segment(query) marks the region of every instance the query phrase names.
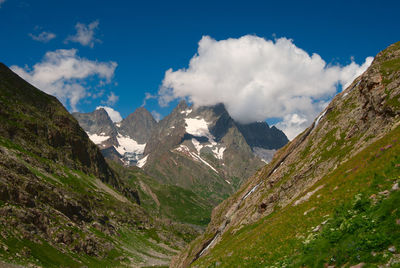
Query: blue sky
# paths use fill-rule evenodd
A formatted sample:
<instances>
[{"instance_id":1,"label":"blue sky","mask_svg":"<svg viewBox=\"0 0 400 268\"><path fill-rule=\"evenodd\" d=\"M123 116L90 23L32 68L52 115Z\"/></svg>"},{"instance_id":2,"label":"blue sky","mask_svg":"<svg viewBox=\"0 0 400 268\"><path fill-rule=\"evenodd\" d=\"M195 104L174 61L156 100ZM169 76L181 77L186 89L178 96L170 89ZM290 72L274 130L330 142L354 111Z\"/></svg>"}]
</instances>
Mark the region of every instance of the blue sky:
<instances>
[{"instance_id":1,"label":"blue sky","mask_svg":"<svg viewBox=\"0 0 400 268\"><path fill-rule=\"evenodd\" d=\"M20 68L33 77L32 69L35 64L45 61L45 54L62 49L70 51L76 49L72 57L79 60L86 60L87 66L95 64L105 64L94 68L108 68L108 71L91 70L85 78L74 78L66 83L62 89L67 90L66 85L80 85L85 93L76 101L75 109L82 112L93 111L98 105L108 105L119 111L124 118L142 104L146 93L157 95L168 68L174 71L189 67L189 61L198 51L199 42L203 36L208 36L213 40L238 39L246 35L252 35L269 40L288 38L296 46L309 54L316 53L326 62L327 66L345 66L351 63L351 59L361 66L368 56L373 56L381 50L400 39L400 30L398 21L399 1L217 1L86 1L0 0L0 61L7 65ZM172 109L178 96L188 97L192 100L196 99L196 93L184 90L171 93L173 101L166 107L160 107L157 99L149 99L146 104L146 108L164 115ZM85 29L94 33L91 39L77 39L78 22ZM175 86L182 81L174 76L168 86ZM107 103L107 98L112 92L119 98ZM329 100L331 96L326 94L312 100ZM67 108L72 111L70 103L65 101ZM261 113L261 117L273 118Z\"/></svg>"}]
</instances>

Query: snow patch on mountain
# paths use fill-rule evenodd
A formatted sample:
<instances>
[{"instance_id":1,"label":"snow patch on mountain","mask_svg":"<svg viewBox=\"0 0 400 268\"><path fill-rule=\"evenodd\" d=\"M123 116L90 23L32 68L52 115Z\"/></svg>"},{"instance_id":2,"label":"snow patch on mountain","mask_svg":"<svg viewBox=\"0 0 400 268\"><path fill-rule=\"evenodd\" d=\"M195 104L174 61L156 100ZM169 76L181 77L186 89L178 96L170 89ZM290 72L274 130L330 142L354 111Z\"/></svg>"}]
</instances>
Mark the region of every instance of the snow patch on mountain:
<instances>
[{"instance_id":1,"label":"snow patch on mountain","mask_svg":"<svg viewBox=\"0 0 400 268\"><path fill-rule=\"evenodd\" d=\"M110 136L105 136L105 133L101 133L100 135L96 134L91 134L87 132L88 135L90 139L91 140L97 145L98 145L110 138Z\"/></svg>"},{"instance_id":2,"label":"snow patch on mountain","mask_svg":"<svg viewBox=\"0 0 400 268\"><path fill-rule=\"evenodd\" d=\"M216 147L212 149L212 153L213 152L215 157L218 159L222 160L223 158L224 152L226 148L224 147L219 147L221 148Z\"/></svg>"},{"instance_id":3,"label":"snow patch on mountain","mask_svg":"<svg viewBox=\"0 0 400 268\"><path fill-rule=\"evenodd\" d=\"M248 192L247 193L242 199L243 200L244 200L250 195L254 192L255 192L255 191L261 184L261 182L256 185Z\"/></svg>"},{"instance_id":4,"label":"snow patch on mountain","mask_svg":"<svg viewBox=\"0 0 400 268\"><path fill-rule=\"evenodd\" d=\"M198 162L201 162L207 166L214 171L214 172L219 173L213 166L203 159L197 154L193 152L191 152L189 148L185 145L183 145L181 144L180 146L174 149L174 150L182 153L188 156L194 160Z\"/></svg>"},{"instance_id":5,"label":"snow patch on mountain","mask_svg":"<svg viewBox=\"0 0 400 268\"><path fill-rule=\"evenodd\" d=\"M189 109L182 111L179 113L187 115L191 113L192 111L192 109Z\"/></svg>"},{"instance_id":6,"label":"snow patch on mountain","mask_svg":"<svg viewBox=\"0 0 400 268\"><path fill-rule=\"evenodd\" d=\"M200 153L200 151L203 147L204 146L200 144L200 142L193 138L192 141L192 142L198 153L199 155Z\"/></svg>"},{"instance_id":7,"label":"snow patch on mountain","mask_svg":"<svg viewBox=\"0 0 400 268\"><path fill-rule=\"evenodd\" d=\"M141 159L137 162L137 166L141 168L147 163L147 160L149 155L147 155Z\"/></svg>"},{"instance_id":8,"label":"snow patch on mountain","mask_svg":"<svg viewBox=\"0 0 400 268\"><path fill-rule=\"evenodd\" d=\"M213 153L215 157L216 158L221 160L223 159L223 155L226 148L224 147L217 147L217 143L213 141L211 141L211 144L205 144L207 145L202 144L197 140L194 137L191 141L196 149L198 154L200 154L201 149L205 147L209 147Z\"/></svg>"},{"instance_id":9,"label":"snow patch on mountain","mask_svg":"<svg viewBox=\"0 0 400 268\"><path fill-rule=\"evenodd\" d=\"M120 134L118 134L117 138L119 146L115 149L122 155L124 155L126 153L132 153L139 154L143 154L146 144L140 144L128 136L124 136Z\"/></svg>"},{"instance_id":10,"label":"snow patch on mountain","mask_svg":"<svg viewBox=\"0 0 400 268\"><path fill-rule=\"evenodd\" d=\"M185 118L186 128L186 133L199 137L206 137L210 139L208 140L214 140L214 138L209 131L208 127L208 123L202 118Z\"/></svg>"},{"instance_id":11,"label":"snow patch on mountain","mask_svg":"<svg viewBox=\"0 0 400 268\"><path fill-rule=\"evenodd\" d=\"M209 147L217 159L223 159L223 154L226 148L224 147L218 147L218 143L215 142L215 138L210 132L208 127L208 123L203 118L198 117L194 118L185 118L186 128L186 133L196 137L206 137L209 144L201 144L198 140L193 138L192 142L197 151L198 154L200 154L200 150L204 147Z\"/></svg>"}]
</instances>

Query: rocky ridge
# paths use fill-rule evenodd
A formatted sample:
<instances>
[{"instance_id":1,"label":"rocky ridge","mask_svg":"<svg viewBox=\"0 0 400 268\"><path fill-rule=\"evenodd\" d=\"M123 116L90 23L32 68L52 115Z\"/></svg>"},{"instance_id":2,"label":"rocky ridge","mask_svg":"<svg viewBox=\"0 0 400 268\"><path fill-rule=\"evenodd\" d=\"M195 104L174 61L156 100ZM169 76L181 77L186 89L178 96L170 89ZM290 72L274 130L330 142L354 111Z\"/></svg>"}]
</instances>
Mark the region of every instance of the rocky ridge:
<instances>
[{"instance_id":1,"label":"rocky ridge","mask_svg":"<svg viewBox=\"0 0 400 268\"><path fill-rule=\"evenodd\" d=\"M78 121L83 129L86 131L90 139L99 147L106 158L122 163L127 166L132 165L136 165L138 160L142 158L146 143L157 122L154 119L150 113L144 108L140 107L127 117L120 122L112 122L106 111L102 108L96 109L95 111L88 113L79 113L77 112L72 114Z\"/></svg>"}]
</instances>

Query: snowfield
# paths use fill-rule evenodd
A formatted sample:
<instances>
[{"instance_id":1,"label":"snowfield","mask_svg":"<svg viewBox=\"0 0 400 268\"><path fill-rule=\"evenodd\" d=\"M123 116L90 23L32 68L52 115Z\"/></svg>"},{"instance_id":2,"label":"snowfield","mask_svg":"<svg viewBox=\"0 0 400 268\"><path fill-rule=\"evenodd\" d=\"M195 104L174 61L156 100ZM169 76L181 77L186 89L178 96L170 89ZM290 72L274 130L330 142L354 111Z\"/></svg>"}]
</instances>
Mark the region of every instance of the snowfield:
<instances>
[{"instance_id":1,"label":"snowfield","mask_svg":"<svg viewBox=\"0 0 400 268\"><path fill-rule=\"evenodd\" d=\"M117 139L120 146L116 147L116 150L122 155L124 155L126 153L132 153L139 154L143 154L146 144L140 144L138 143L134 140L127 136L124 136L120 134L118 134Z\"/></svg>"},{"instance_id":2,"label":"snowfield","mask_svg":"<svg viewBox=\"0 0 400 268\"><path fill-rule=\"evenodd\" d=\"M185 118L186 127L186 131L187 133L197 137L206 137L210 139L208 140L214 140L214 138L209 131L207 122L203 119L193 118Z\"/></svg>"},{"instance_id":3,"label":"snowfield","mask_svg":"<svg viewBox=\"0 0 400 268\"><path fill-rule=\"evenodd\" d=\"M215 172L218 173L219 173L213 166L203 159L197 154L193 152L191 152L189 148L185 145L181 145L174 150L182 153L190 157L194 160L198 162L201 162L206 165Z\"/></svg>"},{"instance_id":4,"label":"snowfield","mask_svg":"<svg viewBox=\"0 0 400 268\"><path fill-rule=\"evenodd\" d=\"M200 151L204 146L200 144L200 142L193 138L192 141L192 142L196 149L198 153L199 155L200 153Z\"/></svg>"},{"instance_id":5,"label":"snowfield","mask_svg":"<svg viewBox=\"0 0 400 268\"><path fill-rule=\"evenodd\" d=\"M145 157L141 159L137 162L137 166L141 168L146 164L147 160L147 159L149 155L146 155Z\"/></svg>"},{"instance_id":6,"label":"snowfield","mask_svg":"<svg viewBox=\"0 0 400 268\"><path fill-rule=\"evenodd\" d=\"M215 157L218 159L222 160L223 159L223 155L226 148L224 147L219 147L221 148L215 147L217 148L213 148L212 151L213 152Z\"/></svg>"},{"instance_id":7,"label":"snowfield","mask_svg":"<svg viewBox=\"0 0 400 268\"><path fill-rule=\"evenodd\" d=\"M103 143L101 142L105 141L111 137L109 136L105 136L105 133L101 133L100 135L95 134L91 134L87 132L88 135L90 139L91 140L97 145Z\"/></svg>"},{"instance_id":8,"label":"snowfield","mask_svg":"<svg viewBox=\"0 0 400 268\"><path fill-rule=\"evenodd\" d=\"M216 158L222 160L223 158L223 154L226 148L221 146L218 147L218 143L215 142L215 138L210 132L208 127L208 123L203 118L198 117L194 118L185 118L186 128L186 133L187 133L196 137L207 137L209 144L204 144L206 145L201 144L198 140L192 138L192 142L197 151L198 154L200 154L200 150L204 147L210 147L213 153Z\"/></svg>"},{"instance_id":9,"label":"snowfield","mask_svg":"<svg viewBox=\"0 0 400 268\"><path fill-rule=\"evenodd\" d=\"M179 113L187 115L191 113L192 111L192 109L189 109L182 111Z\"/></svg>"}]
</instances>

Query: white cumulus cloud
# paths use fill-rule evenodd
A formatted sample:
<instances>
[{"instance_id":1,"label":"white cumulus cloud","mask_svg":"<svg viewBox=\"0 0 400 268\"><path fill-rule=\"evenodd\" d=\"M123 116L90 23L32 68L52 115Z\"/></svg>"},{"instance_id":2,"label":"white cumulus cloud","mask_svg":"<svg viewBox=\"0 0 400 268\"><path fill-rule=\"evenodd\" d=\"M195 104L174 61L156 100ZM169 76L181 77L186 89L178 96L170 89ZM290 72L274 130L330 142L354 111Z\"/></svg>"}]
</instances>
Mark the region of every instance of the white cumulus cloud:
<instances>
[{"instance_id":1,"label":"white cumulus cloud","mask_svg":"<svg viewBox=\"0 0 400 268\"><path fill-rule=\"evenodd\" d=\"M95 108L97 109L96 110L103 108L107 113L112 121L114 122L118 122L122 121L122 117L119 112L110 107L104 106L99 106Z\"/></svg>"},{"instance_id":2,"label":"white cumulus cloud","mask_svg":"<svg viewBox=\"0 0 400 268\"><path fill-rule=\"evenodd\" d=\"M285 38L280 38L273 41L251 35L247 35L237 39L233 38L217 41L208 36L204 36L199 42L198 51L190 60L188 68L180 69L175 71L171 69L167 70L159 91L159 104L164 105L177 98L187 98L197 106L212 105L223 102L231 116L236 120L242 123L246 123L265 120L269 118L281 118L281 122L277 124L291 139L309 125L326 104L326 100L331 98L337 93L337 85L347 86L352 80L365 71L372 61L373 57L368 57L362 65L352 62L348 66L329 65L317 54L310 55L305 51L297 47L292 40Z\"/></svg>"},{"instance_id":3,"label":"white cumulus cloud","mask_svg":"<svg viewBox=\"0 0 400 268\"><path fill-rule=\"evenodd\" d=\"M98 27L99 25L99 21L97 20L87 25L79 22L75 25L76 32L77 31L75 35L69 36L68 36L64 43L73 42L79 43L83 46L88 46L92 48L93 48L95 43L100 42L101 42L99 39L95 38L95 31Z\"/></svg>"},{"instance_id":4,"label":"white cumulus cloud","mask_svg":"<svg viewBox=\"0 0 400 268\"><path fill-rule=\"evenodd\" d=\"M118 63L112 62L98 62L79 57L76 49L64 50L66 49L60 49L55 51L47 52L41 62L37 63L30 70L28 67L22 68L15 65L10 68L28 82L49 94L56 96L64 105L69 106L73 111L77 111L77 105L80 100L91 95L89 91L91 88L87 82L94 83L88 80L94 77L99 80L99 85L106 83L110 83Z\"/></svg>"},{"instance_id":5,"label":"white cumulus cloud","mask_svg":"<svg viewBox=\"0 0 400 268\"><path fill-rule=\"evenodd\" d=\"M46 43L55 38L57 36L53 33L44 31L39 34L35 35L31 33L29 33L29 35L33 40L41 42Z\"/></svg>"}]
</instances>

